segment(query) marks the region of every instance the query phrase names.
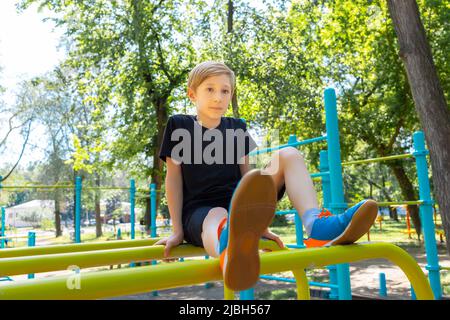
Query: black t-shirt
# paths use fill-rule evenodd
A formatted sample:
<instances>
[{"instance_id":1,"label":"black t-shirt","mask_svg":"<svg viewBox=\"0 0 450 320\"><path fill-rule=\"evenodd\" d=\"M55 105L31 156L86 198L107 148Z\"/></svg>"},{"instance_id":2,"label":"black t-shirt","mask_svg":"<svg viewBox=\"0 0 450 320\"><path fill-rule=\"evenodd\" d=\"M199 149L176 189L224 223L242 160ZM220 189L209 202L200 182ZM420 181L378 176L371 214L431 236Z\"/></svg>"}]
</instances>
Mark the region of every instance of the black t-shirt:
<instances>
[{"instance_id":1,"label":"black t-shirt","mask_svg":"<svg viewBox=\"0 0 450 320\"><path fill-rule=\"evenodd\" d=\"M177 114L170 117L167 123L159 155L160 159L166 162L166 156L181 163L181 168L183 180L183 211L182 215L184 220L191 214L193 210L201 206L221 206L227 209L233 193L241 177L239 163L240 159L258 146L248 133L245 120L228 117L222 117L218 127L211 129L202 126L197 120L197 116Z\"/></svg>"}]
</instances>

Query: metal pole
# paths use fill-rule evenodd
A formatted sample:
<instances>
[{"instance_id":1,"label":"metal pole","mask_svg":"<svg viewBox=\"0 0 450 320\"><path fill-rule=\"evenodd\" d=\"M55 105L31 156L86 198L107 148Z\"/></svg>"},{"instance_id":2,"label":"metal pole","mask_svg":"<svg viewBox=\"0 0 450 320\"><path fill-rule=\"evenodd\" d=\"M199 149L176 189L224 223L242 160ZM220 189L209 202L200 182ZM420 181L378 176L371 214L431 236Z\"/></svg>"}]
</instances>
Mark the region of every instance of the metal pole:
<instances>
[{"instance_id":1,"label":"metal pole","mask_svg":"<svg viewBox=\"0 0 450 320\"><path fill-rule=\"evenodd\" d=\"M323 208L330 208L331 198L331 190L330 179L329 175L324 175L321 180L322 182L323 204ZM319 154L320 162L319 166L320 172L328 172L329 170L328 158L328 154L327 150L322 150ZM338 280L337 269L336 265L327 266L328 271L329 269L330 284L337 284ZM338 299L339 297L338 293L338 288L332 286L329 298L332 299Z\"/></svg>"},{"instance_id":2,"label":"metal pole","mask_svg":"<svg viewBox=\"0 0 450 320\"><path fill-rule=\"evenodd\" d=\"M81 199L82 185L82 181L80 176L76 176L75 195L76 193L75 202L75 242L80 244L81 240L80 236L81 220Z\"/></svg>"},{"instance_id":3,"label":"metal pole","mask_svg":"<svg viewBox=\"0 0 450 320\"><path fill-rule=\"evenodd\" d=\"M5 237L5 225L6 221L5 212L5 208L3 207L1 207L1 228L0 237L2 237L1 241L1 248L4 248L5 246L5 240L3 237Z\"/></svg>"},{"instance_id":4,"label":"metal pole","mask_svg":"<svg viewBox=\"0 0 450 320\"><path fill-rule=\"evenodd\" d=\"M151 185L150 183L150 187L151 207L151 227L150 225L151 233L151 237L157 237L156 228L156 184L152 183Z\"/></svg>"},{"instance_id":5,"label":"metal pole","mask_svg":"<svg viewBox=\"0 0 450 320\"><path fill-rule=\"evenodd\" d=\"M31 230L28 234L28 246L30 247L34 247L35 245L35 232L31 232ZM28 279L34 279L35 275L33 274L28 274Z\"/></svg>"},{"instance_id":6,"label":"metal pole","mask_svg":"<svg viewBox=\"0 0 450 320\"><path fill-rule=\"evenodd\" d=\"M326 126L328 146L328 160L330 177L331 195L330 211L334 214L340 214L348 207L344 200L342 170L340 148L339 133L337 109L337 104L335 90L332 88L327 88L324 93L324 99L326 118ZM341 264L337 266L337 270L339 289L339 300L352 300L351 290L349 264Z\"/></svg>"},{"instance_id":7,"label":"metal pole","mask_svg":"<svg viewBox=\"0 0 450 320\"><path fill-rule=\"evenodd\" d=\"M132 240L135 239L135 196L136 190L135 185L135 181L136 180L132 179L130 181L130 212L131 232L131 238Z\"/></svg>"},{"instance_id":8,"label":"metal pole","mask_svg":"<svg viewBox=\"0 0 450 320\"><path fill-rule=\"evenodd\" d=\"M379 276L379 281L380 285L379 292L379 296L383 297L387 297L387 293L386 280L385 273L380 273Z\"/></svg>"},{"instance_id":9,"label":"metal pole","mask_svg":"<svg viewBox=\"0 0 450 320\"><path fill-rule=\"evenodd\" d=\"M425 268L429 271L429 275L430 284L436 299L442 299L442 292L440 278L440 269L435 236L435 228L433 220L433 202L431 199L430 184L428 176L428 169L426 156L429 152L425 148L425 141L423 131L418 131L413 134L414 153L413 154L416 160L416 164L420 198L423 202L423 204L419 206L424 236L424 240L427 260L427 264Z\"/></svg>"}]
</instances>

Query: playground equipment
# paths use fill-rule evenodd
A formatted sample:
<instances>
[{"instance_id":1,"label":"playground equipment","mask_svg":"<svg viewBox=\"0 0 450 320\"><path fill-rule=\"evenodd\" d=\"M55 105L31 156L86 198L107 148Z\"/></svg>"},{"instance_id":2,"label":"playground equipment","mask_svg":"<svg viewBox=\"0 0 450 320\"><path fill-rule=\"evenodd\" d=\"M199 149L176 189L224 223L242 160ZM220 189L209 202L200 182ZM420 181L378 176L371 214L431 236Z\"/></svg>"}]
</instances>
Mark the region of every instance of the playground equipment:
<instances>
[{"instance_id":1,"label":"playground equipment","mask_svg":"<svg viewBox=\"0 0 450 320\"><path fill-rule=\"evenodd\" d=\"M182 266L175 263L133 268L91 272L85 272L82 276L78 273L13 283L0 287L0 292L3 299L93 299L134 294L219 280L223 279L217 258L207 260L184 261ZM297 295L299 299L309 299L309 286L304 269L367 259L386 258L400 267L414 287L418 299L433 299L433 294L424 274L413 258L402 249L394 245L386 243L362 244L324 248L314 248L303 250L283 250L277 251L277 247L267 241L261 241L260 248L269 248L275 251L261 254L261 274L267 274L285 271L292 271L297 281ZM134 261L163 258L163 246L145 247L84 251L69 253L56 253L5 258L0 258L0 269L5 276L30 272L43 272L66 269L68 265L80 268L123 263ZM188 245L182 245L172 250L171 257L186 257L204 255L205 251L201 248ZM225 288L224 296L228 299L233 299L233 292ZM80 284L79 290L73 287L73 281ZM50 246L41 249L50 249ZM184 272L179 272L181 267ZM108 243L102 243L103 247ZM7 251L19 249L8 249Z\"/></svg>"},{"instance_id":2,"label":"playground equipment","mask_svg":"<svg viewBox=\"0 0 450 320\"><path fill-rule=\"evenodd\" d=\"M324 207L334 214L340 214L351 204L344 203L342 176L342 166L396 159L415 157L419 181L420 201L413 201L380 203L379 205L413 203L420 205L420 211L423 223L429 275L432 292L422 271L414 260L401 249L391 244L362 244L324 248L304 249L301 220L295 215L297 242L287 246L292 250L264 253L261 258L261 275L290 270L296 278L298 298L309 298L309 284L331 288L332 297L342 299L351 299L349 263L365 259L386 258L397 264L403 270L414 287L415 293L419 299L441 298L441 289L433 220L429 213L432 203L430 194L423 133L417 131L414 135L415 152L411 154L394 156L341 163L335 91L328 88L325 92L326 129L327 135L299 142L292 134L287 144L257 152L268 152L291 146L297 146L320 141L328 141L328 150L320 151L320 172L311 175L314 180L321 179L322 183ZM217 259L208 259L201 261L187 261L182 264L161 265L83 274L83 282L90 288L81 292L68 292L64 285L69 277L58 277L47 279L37 279L27 283L13 284L1 289L4 298L50 298L54 296L69 298L95 298L120 295L157 290L221 279ZM85 267L133 262L162 258L162 248L137 248L99 250L94 252L84 252L79 246L78 253L49 253L50 248L43 247L43 257L34 256L17 258L13 256L3 258L0 250L0 269L6 276L12 272L41 272L60 269L69 262L81 267ZM330 270L330 284L308 283L304 269L325 266ZM156 190L153 183L150 187L151 205L151 236L156 238ZM76 182L76 231L80 228L79 218L82 186L80 177ZM190 256L193 247L183 245L179 250L183 250L179 257L175 250L172 256L181 258ZM131 214L134 220L133 182L130 187ZM276 213L279 214L297 213L294 209ZM114 279L114 288L108 285L106 279ZM75 237L75 242L80 243L80 235L78 230ZM241 298L251 297L251 293L247 290ZM232 298L231 293L225 289L225 298ZM132 224L132 239L134 239L134 224ZM204 251L198 252L194 255L205 255ZM38 295L35 285L39 285L40 290ZM184 272L177 272L181 267Z\"/></svg>"}]
</instances>

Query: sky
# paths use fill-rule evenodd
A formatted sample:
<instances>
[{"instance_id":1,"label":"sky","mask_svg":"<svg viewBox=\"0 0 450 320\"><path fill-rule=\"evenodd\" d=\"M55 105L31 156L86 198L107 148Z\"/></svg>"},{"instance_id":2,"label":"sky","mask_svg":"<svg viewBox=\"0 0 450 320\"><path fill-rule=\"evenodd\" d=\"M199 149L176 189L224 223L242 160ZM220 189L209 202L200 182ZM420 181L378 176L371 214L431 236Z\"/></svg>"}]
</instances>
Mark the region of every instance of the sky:
<instances>
[{"instance_id":1,"label":"sky","mask_svg":"<svg viewBox=\"0 0 450 320\"><path fill-rule=\"evenodd\" d=\"M54 30L54 24L50 21L44 22L45 12L39 13L35 4L22 13L18 13L15 7L17 0L0 0L0 85L8 91L0 98L8 105L14 102L14 91L21 80L29 79L52 70L65 56L64 51L58 49L59 39L62 33L60 29ZM32 149L28 147L21 162L22 166L28 162L39 160L44 156L39 144L39 138L43 133L43 128L34 126L31 144L39 147ZM0 155L0 168L6 162L15 162L21 150L22 138L15 132L8 141L8 150ZM5 129L4 124L1 120L6 115L0 115L0 136L1 140Z\"/></svg>"}]
</instances>

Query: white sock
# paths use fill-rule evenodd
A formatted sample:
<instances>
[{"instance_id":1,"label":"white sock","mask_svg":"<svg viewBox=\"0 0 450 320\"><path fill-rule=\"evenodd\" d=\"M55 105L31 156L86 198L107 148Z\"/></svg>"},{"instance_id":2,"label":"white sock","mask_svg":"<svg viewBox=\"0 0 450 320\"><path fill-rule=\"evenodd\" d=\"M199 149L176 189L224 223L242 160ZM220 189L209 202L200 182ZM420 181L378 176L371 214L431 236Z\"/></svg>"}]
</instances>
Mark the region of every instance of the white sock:
<instances>
[{"instance_id":1,"label":"white sock","mask_svg":"<svg viewBox=\"0 0 450 320\"><path fill-rule=\"evenodd\" d=\"M305 212L301 217L302 222L305 228L308 237L310 237L314 223L321 211L317 208L312 208L305 211Z\"/></svg>"}]
</instances>

